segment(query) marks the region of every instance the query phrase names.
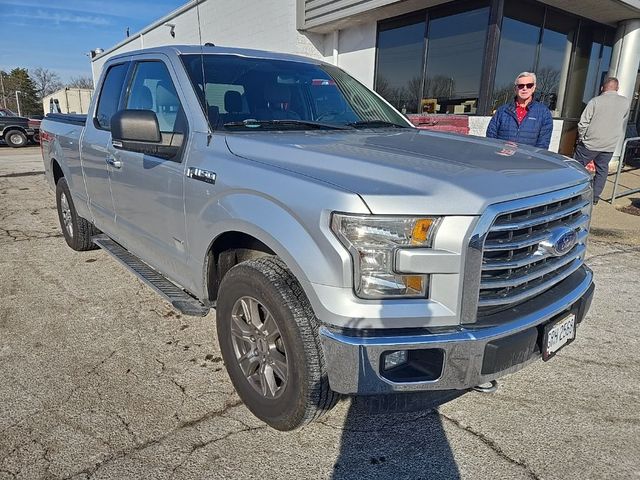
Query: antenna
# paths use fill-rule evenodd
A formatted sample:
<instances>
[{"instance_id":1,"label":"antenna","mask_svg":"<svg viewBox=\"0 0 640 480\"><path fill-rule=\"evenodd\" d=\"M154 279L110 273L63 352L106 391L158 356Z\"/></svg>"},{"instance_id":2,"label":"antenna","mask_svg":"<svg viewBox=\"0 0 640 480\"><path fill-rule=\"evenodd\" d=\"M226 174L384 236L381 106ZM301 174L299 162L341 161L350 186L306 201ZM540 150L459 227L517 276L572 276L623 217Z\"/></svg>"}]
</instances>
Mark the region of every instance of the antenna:
<instances>
[{"instance_id":1,"label":"antenna","mask_svg":"<svg viewBox=\"0 0 640 480\"><path fill-rule=\"evenodd\" d=\"M207 146L209 146L212 138L212 133L211 122L209 118L207 102L206 97L206 87L205 74L204 59L203 48L199 7L201 0L196 0L196 6L198 26L198 30L200 51L201 60L202 78L202 89L203 97L205 108L205 114L209 128L207 139Z\"/></svg>"}]
</instances>

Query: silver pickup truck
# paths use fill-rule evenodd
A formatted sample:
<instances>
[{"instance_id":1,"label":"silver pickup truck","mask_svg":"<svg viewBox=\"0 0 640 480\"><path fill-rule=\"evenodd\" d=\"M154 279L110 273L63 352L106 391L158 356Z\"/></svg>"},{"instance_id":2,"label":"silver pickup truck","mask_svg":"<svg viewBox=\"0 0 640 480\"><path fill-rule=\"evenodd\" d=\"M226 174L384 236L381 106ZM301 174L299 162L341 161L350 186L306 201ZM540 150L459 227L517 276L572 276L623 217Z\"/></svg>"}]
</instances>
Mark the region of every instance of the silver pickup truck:
<instances>
[{"instance_id":1,"label":"silver pickup truck","mask_svg":"<svg viewBox=\"0 0 640 480\"><path fill-rule=\"evenodd\" d=\"M417 130L383 99L335 66L307 58L266 52L205 46L173 46L136 51L113 57L105 64L88 116L48 115L42 125L42 148L47 179L54 188L62 231L70 248L82 251L100 246L187 315L204 315L215 306L218 339L229 376L243 402L258 417L281 431L299 427L332 408L342 394L365 396L399 395L436 390L492 389L496 379L541 358L547 360L572 340L591 303L594 287L591 271L583 264L592 206L591 178L575 161L544 150L486 139Z\"/></svg>"}]
</instances>

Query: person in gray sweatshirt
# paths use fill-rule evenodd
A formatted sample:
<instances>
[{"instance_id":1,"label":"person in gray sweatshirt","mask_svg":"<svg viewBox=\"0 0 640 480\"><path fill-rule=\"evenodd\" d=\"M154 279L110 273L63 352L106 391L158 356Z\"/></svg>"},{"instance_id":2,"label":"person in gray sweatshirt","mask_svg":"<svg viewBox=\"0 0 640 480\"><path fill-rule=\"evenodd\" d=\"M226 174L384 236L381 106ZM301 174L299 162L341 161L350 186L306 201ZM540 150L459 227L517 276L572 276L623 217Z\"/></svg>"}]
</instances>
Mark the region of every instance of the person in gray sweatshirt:
<instances>
[{"instance_id":1,"label":"person in gray sweatshirt","mask_svg":"<svg viewBox=\"0 0 640 480\"><path fill-rule=\"evenodd\" d=\"M597 204L605 185L608 172L608 166L619 140L624 134L629 113L630 101L625 97L618 94L619 82L615 77L607 77L603 83L600 95L590 100L583 111L578 127L579 142L574 155L574 159L578 160L585 166L591 161L595 163L594 194L594 204Z\"/></svg>"}]
</instances>

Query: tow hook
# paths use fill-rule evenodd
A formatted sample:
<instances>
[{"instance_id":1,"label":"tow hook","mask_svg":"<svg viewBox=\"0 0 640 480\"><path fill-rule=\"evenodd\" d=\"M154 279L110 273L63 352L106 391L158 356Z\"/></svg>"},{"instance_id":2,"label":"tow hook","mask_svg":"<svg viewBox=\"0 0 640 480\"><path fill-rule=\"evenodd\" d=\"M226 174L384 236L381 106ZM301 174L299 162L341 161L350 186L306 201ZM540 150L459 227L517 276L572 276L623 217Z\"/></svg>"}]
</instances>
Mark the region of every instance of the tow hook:
<instances>
[{"instance_id":1,"label":"tow hook","mask_svg":"<svg viewBox=\"0 0 640 480\"><path fill-rule=\"evenodd\" d=\"M473 387L472 386L472 390L477 391L476 392L488 394L497 392L498 387L498 383L496 380L492 380L492 381Z\"/></svg>"}]
</instances>

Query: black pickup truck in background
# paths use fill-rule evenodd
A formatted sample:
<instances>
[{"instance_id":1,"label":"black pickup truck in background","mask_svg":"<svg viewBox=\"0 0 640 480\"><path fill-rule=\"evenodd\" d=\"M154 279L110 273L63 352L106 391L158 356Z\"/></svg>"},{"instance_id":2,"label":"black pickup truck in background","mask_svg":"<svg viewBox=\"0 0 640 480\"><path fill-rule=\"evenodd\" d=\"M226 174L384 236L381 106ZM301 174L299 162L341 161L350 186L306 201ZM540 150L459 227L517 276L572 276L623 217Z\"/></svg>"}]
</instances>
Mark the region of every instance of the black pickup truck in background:
<instances>
[{"instance_id":1,"label":"black pickup truck in background","mask_svg":"<svg viewBox=\"0 0 640 480\"><path fill-rule=\"evenodd\" d=\"M40 120L18 116L10 110L6 109L0 108L0 140L3 140L8 146L16 148L26 146L31 141L38 143L39 139Z\"/></svg>"}]
</instances>

